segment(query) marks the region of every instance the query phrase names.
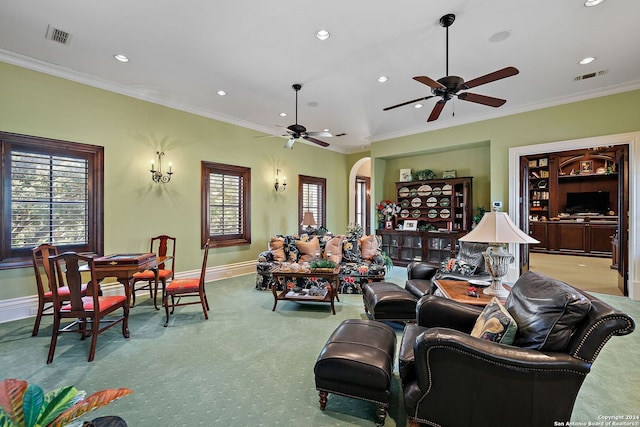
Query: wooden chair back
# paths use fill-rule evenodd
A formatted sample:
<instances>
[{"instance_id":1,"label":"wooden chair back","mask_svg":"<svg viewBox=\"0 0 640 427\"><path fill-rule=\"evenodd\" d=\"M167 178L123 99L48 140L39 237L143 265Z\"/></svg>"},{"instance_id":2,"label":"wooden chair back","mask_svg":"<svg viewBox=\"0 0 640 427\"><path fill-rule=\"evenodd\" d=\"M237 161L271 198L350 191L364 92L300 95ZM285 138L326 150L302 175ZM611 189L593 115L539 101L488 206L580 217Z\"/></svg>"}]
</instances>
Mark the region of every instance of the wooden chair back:
<instances>
[{"instance_id":1,"label":"wooden chair back","mask_svg":"<svg viewBox=\"0 0 640 427\"><path fill-rule=\"evenodd\" d=\"M96 277L93 257L84 256L73 252L66 252L58 255L53 255L48 258L49 262L49 267L51 271L56 271L56 274L52 275L53 281L52 291L54 304L55 307L60 307L63 301L57 291L60 281L64 280L69 290L69 299L71 306L71 311L82 317L81 314L86 312L82 299L85 294L83 291L83 283L81 271L81 263L86 263L90 276L86 294L91 294L93 298L93 308L99 308L99 284L94 278Z\"/></svg>"},{"instance_id":2,"label":"wooden chair back","mask_svg":"<svg viewBox=\"0 0 640 427\"><path fill-rule=\"evenodd\" d=\"M50 256L59 255L56 246L50 244L44 243L32 249L32 260L39 298L43 298L46 292L52 291L52 284L53 280L51 275L52 271L48 260ZM59 270L58 272L57 282L58 286L64 286L64 280ZM46 289L43 281L42 272L44 271L47 280Z\"/></svg>"},{"instance_id":3,"label":"wooden chair back","mask_svg":"<svg viewBox=\"0 0 640 427\"><path fill-rule=\"evenodd\" d=\"M175 264L176 238L166 235L161 235L151 238L150 245L150 252L156 254L160 258L170 256L171 262L171 266L170 270L175 273ZM164 263L158 265L158 268L162 270L166 269Z\"/></svg>"}]
</instances>

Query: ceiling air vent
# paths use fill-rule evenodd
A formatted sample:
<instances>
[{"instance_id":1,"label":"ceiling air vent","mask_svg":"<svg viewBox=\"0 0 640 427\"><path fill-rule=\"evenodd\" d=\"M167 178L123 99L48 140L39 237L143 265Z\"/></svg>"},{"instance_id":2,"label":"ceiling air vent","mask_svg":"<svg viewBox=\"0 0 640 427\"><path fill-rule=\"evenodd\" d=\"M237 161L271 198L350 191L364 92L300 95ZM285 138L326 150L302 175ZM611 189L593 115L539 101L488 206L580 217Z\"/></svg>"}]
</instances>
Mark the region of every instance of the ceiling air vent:
<instances>
[{"instance_id":1,"label":"ceiling air vent","mask_svg":"<svg viewBox=\"0 0 640 427\"><path fill-rule=\"evenodd\" d=\"M334 136L338 137L345 136L348 134L344 133L341 133Z\"/></svg>"},{"instance_id":2,"label":"ceiling air vent","mask_svg":"<svg viewBox=\"0 0 640 427\"><path fill-rule=\"evenodd\" d=\"M607 70L602 70L596 72L590 73L575 77L574 80L574 81L578 81L587 79L603 75L607 73L609 71Z\"/></svg>"},{"instance_id":3,"label":"ceiling air vent","mask_svg":"<svg viewBox=\"0 0 640 427\"><path fill-rule=\"evenodd\" d=\"M64 45L69 45L71 38L71 34L63 30L53 27L50 24L47 29L46 38L53 41L60 43Z\"/></svg>"}]
</instances>

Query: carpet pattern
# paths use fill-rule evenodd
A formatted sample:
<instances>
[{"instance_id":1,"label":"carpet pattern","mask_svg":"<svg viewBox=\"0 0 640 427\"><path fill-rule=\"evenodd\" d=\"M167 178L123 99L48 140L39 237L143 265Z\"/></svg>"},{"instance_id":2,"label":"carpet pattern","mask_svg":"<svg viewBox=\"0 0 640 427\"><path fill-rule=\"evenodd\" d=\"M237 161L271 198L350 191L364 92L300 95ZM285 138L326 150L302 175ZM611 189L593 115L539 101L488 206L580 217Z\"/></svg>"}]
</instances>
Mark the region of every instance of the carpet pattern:
<instances>
[{"instance_id":1,"label":"carpet pattern","mask_svg":"<svg viewBox=\"0 0 640 427\"><path fill-rule=\"evenodd\" d=\"M256 291L253 274L207 283L207 293L211 308L209 320L205 321L199 306L178 307L168 326L164 329L164 312L155 310L150 300L142 298L132 310L129 323L132 338L125 340L117 327L99 335L95 361L88 364L89 340L82 341L74 334L65 334L59 338L53 364L46 365L51 329L51 318L45 318L38 337L30 337L33 319L26 319L0 324L0 378L16 377L38 384L46 391L65 385L73 385L89 393L106 388L127 387L135 390L133 394L92 413L88 418L106 415L120 415L132 426L374 426L376 405L370 403L330 394L326 410L320 412L313 374L313 365L327 338L342 320L349 318L365 318L361 295L342 295L336 305L337 316L332 315L328 304L279 301L276 311L272 313L273 298L271 292ZM601 353L579 394L572 419L576 421L596 421L599 415L640 414L637 397L640 393L640 367L631 355L640 354L640 332L624 337L614 337ZM403 406L396 362L391 405L385 426L405 426L407 421ZM640 303L621 297L601 295L606 301L640 319ZM401 285L406 279L406 269L395 267L386 279ZM396 325L399 346L402 332L402 325Z\"/></svg>"}]
</instances>

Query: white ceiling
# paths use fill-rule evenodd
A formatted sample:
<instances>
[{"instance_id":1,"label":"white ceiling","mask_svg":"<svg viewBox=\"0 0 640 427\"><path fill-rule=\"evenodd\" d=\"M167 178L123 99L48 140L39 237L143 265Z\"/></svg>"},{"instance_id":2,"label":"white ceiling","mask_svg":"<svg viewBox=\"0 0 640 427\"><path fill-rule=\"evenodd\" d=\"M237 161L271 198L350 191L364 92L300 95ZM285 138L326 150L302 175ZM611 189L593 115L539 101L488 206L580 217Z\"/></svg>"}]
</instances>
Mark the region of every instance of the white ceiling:
<instances>
[{"instance_id":1,"label":"white ceiling","mask_svg":"<svg viewBox=\"0 0 640 427\"><path fill-rule=\"evenodd\" d=\"M640 56L637 45L640 38L640 0L608 0L595 7L586 8L581 0L541 0L535 1L493 0L404 0L395 2L366 0L278 1L239 0L227 1L194 0L186 2L163 0L1 0L0 5L0 60L279 136L283 128L295 122L295 94L290 85L300 83L298 122L314 132L329 128L332 134L347 134L324 139L339 152L361 151L376 141L640 88ZM467 80L513 65L521 74L472 89L474 93L507 99L505 106L494 108L455 99L447 104L437 122L425 122L437 99L426 100L421 110L410 105L384 112L382 108L431 94L428 87L411 79L422 74L437 80L445 75L445 29L438 24L442 14L455 13L456 20L449 30L449 73ZM67 46L44 38L49 25L72 34ZM323 42L314 37L318 29L327 29L332 36ZM604 70L606 74L574 82L575 77ZM127 65L115 61L113 56L121 52L132 59ZM506 31L510 34L504 41L491 42L492 35ZM597 57L590 65L577 64L586 55ZM376 82L379 75L390 77L386 84ZM228 96L215 95L222 88Z\"/></svg>"}]
</instances>

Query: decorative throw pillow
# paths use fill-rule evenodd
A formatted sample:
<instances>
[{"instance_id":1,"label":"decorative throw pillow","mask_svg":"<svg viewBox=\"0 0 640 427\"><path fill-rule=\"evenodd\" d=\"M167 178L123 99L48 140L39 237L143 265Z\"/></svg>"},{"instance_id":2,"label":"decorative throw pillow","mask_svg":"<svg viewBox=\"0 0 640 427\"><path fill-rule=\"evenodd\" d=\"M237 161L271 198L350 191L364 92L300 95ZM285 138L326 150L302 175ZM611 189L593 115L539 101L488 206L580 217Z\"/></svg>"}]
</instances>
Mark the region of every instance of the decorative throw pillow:
<instances>
[{"instance_id":1,"label":"decorative throw pillow","mask_svg":"<svg viewBox=\"0 0 640 427\"><path fill-rule=\"evenodd\" d=\"M357 263L362 261L362 257L360 251L360 246L357 240L347 239L343 241L343 251L342 253L344 261L353 263Z\"/></svg>"},{"instance_id":2,"label":"decorative throw pillow","mask_svg":"<svg viewBox=\"0 0 640 427\"><path fill-rule=\"evenodd\" d=\"M464 261L455 258L451 258L441 263L440 273L455 273L469 276L474 274L476 270L476 266L470 264Z\"/></svg>"},{"instance_id":3,"label":"decorative throw pillow","mask_svg":"<svg viewBox=\"0 0 640 427\"><path fill-rule=\"evenodd\" d=\"M273 255L274 261L281 262L286 261L286 256L284 248L285 242L283 237L274 237L270 237L269 248Z\"/></svg>"},{"instance_id":4,"label":"decorative throw pillow","mask_svg":"<svg viewBox=\"0 0 640 427\"><path fill-rule=\"evenodd\" d=\"M562 351L566 349L570 339L578 323L582 321L591 308L591 302L585 296L569 285L541 274L527 271L515 283L507 300L505 306L518 324L518 331L513 345L521 347L537 349L543 351Z\"/></svg>"},{"instance_id":5,"label":"decorative throw pillow","mask_svg":"<svg viewBox=\"0 0 640 427\"><path fill-rule=\"evenodd\" d=\"M516 322L503 305L495 296L484 309L477 319L473 329L470 335L478 338L503 344L511 345L514 341L518 326Z\"/></svg>"},{"instance_id":6,"label":"decorative throw pillow","mask_svg":"<svg viewBox=\"0 0 640 427\"><path fill-rule=\"evenodd\" d=\"M481 274L485 272L485 261L482 253L487 250L489 245L487 243L471 242L460 242L460 248L456 257L459 260L476 267L474 274Z\"/></svg>"},{"instance_id":7,"label":"decorative throw pillow","mask_svg":"<svg viewBox=\"0 0 640 427\"><path fill-rule=\"evenodd\" d=\"M337 264L339 264L342 260L342 237L334 237L326 242L324 253L324 258L329 259Z\"/></svg>"},{"instance_id":8,"label":"decorative throw pillow","mask_svg":"<svg viewBox=\"0 0 640 427\"><path fill-rule=\"evenodd\" d=\"M379 243L376 235L365 235L359 239L359 242L361 250L361 256L363 260L367 260L371 261L378 252L379 247Z\"/></svg>"},{"instance_id":9,"label":"decorative throw pillow","mask_svg":"<svg viewBox=\"0 0 640 427\"><path fill-rule=\"evenodd\" d=\"M309 262L314 259L320 255L320 246L319 241L317 237L313 237L312 239L307 241L297 240L295 244L297 249L300 253L299 262Z\"/></svg>"}]
</instances>

